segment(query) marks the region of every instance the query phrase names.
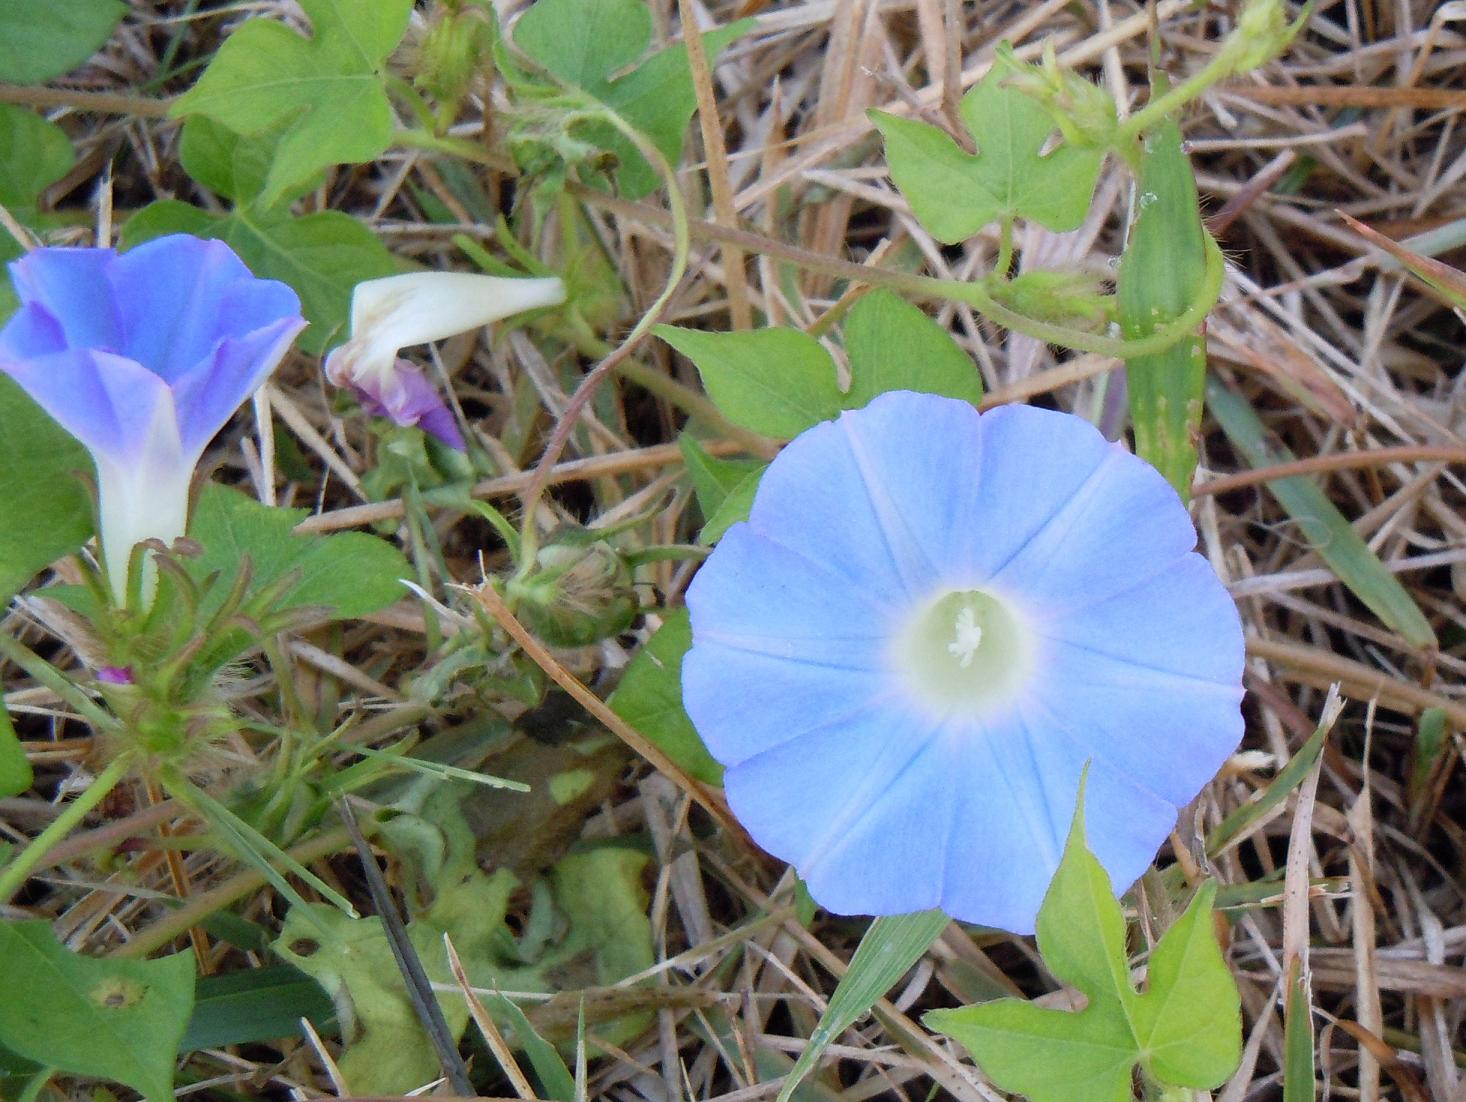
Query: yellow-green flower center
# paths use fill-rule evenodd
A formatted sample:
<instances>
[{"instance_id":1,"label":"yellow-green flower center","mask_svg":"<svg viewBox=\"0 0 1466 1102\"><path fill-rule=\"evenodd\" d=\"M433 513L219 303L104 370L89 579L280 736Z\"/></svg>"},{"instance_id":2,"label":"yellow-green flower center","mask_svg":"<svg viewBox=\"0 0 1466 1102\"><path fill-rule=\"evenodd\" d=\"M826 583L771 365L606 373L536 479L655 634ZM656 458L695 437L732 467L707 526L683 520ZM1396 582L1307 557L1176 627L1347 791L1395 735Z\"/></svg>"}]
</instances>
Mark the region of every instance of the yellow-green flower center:
<instances>
[{"instance_id":1,"label":"yellow-green flower center","mask_svg":"<svg viewBox=\"0 0 1466 1102\"><path fill-rule=\"evenodd\" d=\"M1031 644L1028 630L1009 603L980 590L950 591L921 608L896 640L895 657L916 695L941 712L975 712L1008 700L1020 688L1030 668Z\"/></svg>"}]
</instances>

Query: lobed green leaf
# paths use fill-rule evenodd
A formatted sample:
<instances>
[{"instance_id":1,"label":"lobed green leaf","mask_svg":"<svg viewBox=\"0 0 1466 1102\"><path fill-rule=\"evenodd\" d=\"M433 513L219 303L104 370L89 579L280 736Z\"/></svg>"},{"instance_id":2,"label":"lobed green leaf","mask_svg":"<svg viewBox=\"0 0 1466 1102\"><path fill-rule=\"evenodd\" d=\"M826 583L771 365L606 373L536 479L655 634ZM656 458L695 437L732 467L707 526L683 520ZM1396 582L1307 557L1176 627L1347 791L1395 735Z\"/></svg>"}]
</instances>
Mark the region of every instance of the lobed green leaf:
<instances>
[{"instance_id":1,"label":"lobed green leaf","mask_svg":"<svg viewBox=\"0 0 1466 1102\"><path fill-rule=\"evenodd\" d=\"M17 796L29 790L34 780L32 767L12 723L2 697L0 699L0 798Z\"/></svg>"},{"instance_id":2,"label":"lobed green leaf","mask_svg":"<svg viewBox=\"0 0 1466 1102\"><path fill-rule=\"evenodd\" d=\"M971 155L939 127L878 111L869 114L884 137L890 173L921 224L940 241L950 244L960 243L994 221L1022 217L1061 232L1076 229L1086 217L1103 158L1102 151L1066 143L1046 154L1042 152L1056 126L1039 102L1005 83L1005 73L997 66L960 101L959 116L979 149Z\"/></svg>"},{"instance_id":3,"label":"lobed green leaf","mask_svg":"<svg viewBox=\"0 0 1466 1102\"><path fill-rule=\"evenodd\" d=\"M243 135L259 134L283 126L260 200L267 207L328 165L371 161L390 145L394 118L384 87L382 69L387 57L402 38L412 7L411 0L374 0L370 3L352 3L347 0L299 0L314 30L307 39L273 19L250 19L231 34L197 83L172 107L175 116L204 115Z\"/></svg>"},{"instance_id":4,"label":"lobed green leaf","mask_svg":"<svg viewBox=\"0 0 1466 1102\"><path fill-rule=\"evenodd\" d=\"M727 418L740 426L774 437L791 438L818 423L839 415L845 398L839 389L833 359L817 340L800 330L783 327L737 332L715 333L658 325L653 332L694 363L710 397Z\"/></svg>"},{"instance_id":5,"label":"lobed green leaf","mask_svg":"<svg viewBox=\"0 0 1466 1102\"><path fill-rule=\"evenodd\" d=\"M679 43L645 57L654 31L650 10L642 0L537 0L514 25L513 43L556 77L579 88L620 115L630 125L647 136L672 166L680 160L685 129L697 103L685 46ZM616 155L615 176L621 192L631 198L642 198L660 185L660 177L630 141L606 123L589 123L581 131L587 141ZM753 26L753 20L743 20L703 33L703 44L711 63L726 46Z\"/></svg>"},{"instance_id":6,"label":"lobed green leaf","mask_svg":"<svg viewBox=\"0 0 1466 1102\"><path fill-rule=\"evenodd\" d=\"M235 489L209 483L202 492L190 524L189 535L203 545L203 555L186 561L188 572L200 582L216 571L231 579L247 556L251 569L250 592L255 592L293 572L299 579L282 596L279 608L323 606L337 619L359 617L392 603L405 594L399 579L413 576L407 561L393 545L366 533L346 532L327 536L294 534L294 525L307 514L305 510L267 507ZM205 616L224 597L223 588L217 585L204 602Z\"/></svg>"},{"instance_id":7,"label":"lobed green leaf","mask_svg":"<svg viewBox=\"0 0 1466 1102\"><path fill-rule=\"evenodd\" d=\"M1205 1089L1219 1085L1236 1066L1241 1052L1240 998L1211 925L1215 885L1205 885L1152 951L1146 992L1138 993L1130 984L1123 915L1106 872L1084 842L1082 796L1062 859L1039 914L1037 937L1044 961L1055 978L1078 989L1088 1004L1078 1012L1043 1009L1023 1000L1005 998L962 1008L928 1013L923 1022L963 1043L998 1087L1026 1095L1033 1102L1129 1102L1133 1069L1139 1063L1152 1078L1170 1086Z\"/></svg>"},{"instance_id":8,"label":"lobed green leaf","mask_svg":"<svg viewBox=\"0 0 1466 1102\"><path fill-rule=\"evenodd\" d=\"M65 131L41 116L18 106L0 103L0 202L20 223L31 224L36 219L38 202L42 192L65 176L75 164L75 151ZM22 246L6 231L0 231L0 258L7 259L19 255Z\"/></svg>"},{"instance_id":9,"label":"lobed green leaf","mask_svg":"<svg viewBox=\"0 0 1466 1102\"><path fill-rule=\"evenodd\" d=\"M727 499L749 475L764 468L767 464L753 459L725 459L710 455L689 432L682 432L677 439L700 508L706 521L717 514Z\"/></svg>"},{"instance_id":10,"label":"lobed green leaf","mask_svg":"<svg viewBox=\"0 0 1466 1102\"><path fill-rule=\"evenodd\" d=\"M682 704L682 660L692 647L692 630L685 607L668 614L660 628L630 662L608 703L615 712L691 775L706 784L723 784L723 767L712 758Z\"/></svg>"},{"instance_id":11,"label":"lobed green leaf","mask_svg":"<svg viewBox=\"0 0 1466 1102\"><path fill-rule=\"evenodd\" d=\"M37 84L65 74L83 63L106 44L117 24L127 12L127 5L117 0L6 0L0 7L0 81L17 84Z\"/></svg>"},{"instance_id":12,"label":"lobed green leaf","mask_svg":"<svg viewBox=\"0 0 1466 1102\"><path fill-rule=\"evenodd\" d=\"M46 414L7 376L0 372L0 598L7 600L50 562L80 547L92 532L92 503L76 473L91 475L94 466L85 449Z\"/></svg>"},{"instance_id":13,"label":"lobed green leaf","mask_svg":"<svg viewBox=\"0 0 1466 1102\"><path fill-rule=\"evenodd\" d=\"M722 766L710 755L682 705L681 674L682 661L692 642L688 612L684 607L666 615L662 625L628 665L608 703L615 713L630 724L692 776L708 784L722 785Z\"/></svg>"}]
</instances>

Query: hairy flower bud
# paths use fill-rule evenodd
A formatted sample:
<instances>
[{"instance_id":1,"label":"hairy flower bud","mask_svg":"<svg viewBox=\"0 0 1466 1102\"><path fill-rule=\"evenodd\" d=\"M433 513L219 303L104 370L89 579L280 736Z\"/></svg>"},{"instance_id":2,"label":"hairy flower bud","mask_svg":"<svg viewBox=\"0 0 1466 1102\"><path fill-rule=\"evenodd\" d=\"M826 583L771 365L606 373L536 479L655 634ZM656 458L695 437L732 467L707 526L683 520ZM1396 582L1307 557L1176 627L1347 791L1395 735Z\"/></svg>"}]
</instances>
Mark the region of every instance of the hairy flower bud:
<instances>
[{"instance_id":1,"label":"hairy flower bud","mask_svg":"<svg viewBox=\"0 0 1466 1102\"><path fill-rule=\"evenodd\" d=\"M441 11L431 24L421 44L417 73L414 83L438 100L445 116L450 120L468 93L473 80L485 63L493 44L495 32L491 11L472 3L448 6Z\"/></svg>"},{"instance_id":2,"label":"hairy flower bud","mask_svg":"<svg viewBox=\"0 0 1466 1102\"><path fill-rule=\"evenodd\" d=\"M589 533L578 531L559 541L549 543L536 556L534 569L524 576L508 580L506 593L517 601L517 613L526 625L546 642L557 647L584 646L626 631L636 614L638 605L629 570L620 555L603 540L586 541Z\"/></svg>"},{"instance_id":3,"label":"hairy flower bud","mask_svg":"<svg viewBox=\"0 0 1466 1102\"><path fill-rule=\"evenodd\" d=\"M1237 28L1223 44L1223 52L1232 56L1233 72L1243 72L1258 67L1279 54L1290 42L1298 28L1289 24L1286 9L1280 0L1249 0L1239 16Z\"/></svg>"},{"instance_id":4,"label":"hairy flower bud","mask_svg":"<svg viewBox=\"0 0 1466 1102\"><path fill-rule=\"evenodd\" d=\"M1051 38L1045 41L1041 64L1028 64L1018 61L1009 48L1000 49L999 58L1009 73L1003 82L1040 103L1052 117L1065 140L1078 146L1105 148L1112 144L1117 124L1117 112L1113 98L1102 88L1080 75L1060 65Z\"/></svg>"}]
</instances>

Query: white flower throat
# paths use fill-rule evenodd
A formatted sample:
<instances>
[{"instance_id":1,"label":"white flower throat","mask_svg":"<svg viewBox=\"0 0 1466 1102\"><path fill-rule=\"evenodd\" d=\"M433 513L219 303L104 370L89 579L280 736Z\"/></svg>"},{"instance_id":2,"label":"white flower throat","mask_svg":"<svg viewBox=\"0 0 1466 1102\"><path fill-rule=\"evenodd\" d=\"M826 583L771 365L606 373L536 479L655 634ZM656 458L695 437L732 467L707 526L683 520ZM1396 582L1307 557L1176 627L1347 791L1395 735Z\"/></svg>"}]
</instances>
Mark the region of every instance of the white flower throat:
<instances>
[{"instance_id":1,"label":"white flower throat","mask_svg":"<svg viewBox=\"0 0 1466 1102\"><path fill-rule=\"evenodd\" d=\"M1008 602L981 590L948 590L912 612L903 629L893 639L893 657L914 694L936 710L945 714L982 712L1003 704L1022 688L1031 669L1032 635L1020 611Z\"/></svg>"}]
</instances>

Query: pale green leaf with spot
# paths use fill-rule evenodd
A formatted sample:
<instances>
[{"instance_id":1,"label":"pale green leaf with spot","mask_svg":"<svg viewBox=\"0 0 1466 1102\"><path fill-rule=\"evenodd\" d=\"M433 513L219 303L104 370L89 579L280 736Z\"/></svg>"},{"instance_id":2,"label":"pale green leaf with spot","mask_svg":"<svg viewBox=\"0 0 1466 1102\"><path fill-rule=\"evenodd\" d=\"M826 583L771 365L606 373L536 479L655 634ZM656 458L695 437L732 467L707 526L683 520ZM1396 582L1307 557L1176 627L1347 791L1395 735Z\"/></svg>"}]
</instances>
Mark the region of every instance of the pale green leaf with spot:
<instances>
[{"instance_id":1,"label":"pale green leaf with spot","mask_svg":"<svg viewBox=\"0 0 1466 1102\"><path fill-rule=\"evenodd\" d=\"M142 1093L151 1102L172 1102L174 1065L193 1005L195 973L192 954L182 953L151 961L88 958L72 952L58 941L46 921L0 922L0 961L4 961L5 995L0 1000L0 1046L37 1063L73 1074L120 1082Z\"/></svg>"},{"instance_id":2,"label":"pale green leaf with spot","mask_svg":"<svg viewBox=\"0 0 1466 1102\"><path fill-rule=\"evenodd\" d=\"M477 867L474 840L453 793L437 785L423 789L423 815L402 812L388 823L378 837L402 863L406 897L415 911L406 924L407 934L431 982L442 985L437 998L451 1034L458 1038L469 1020L466 1002L454 988L443 939L450 937L472 985L491 990L550 992L610 985L655 963L643 877L647 854L613 844L594 846L562 857L530 893L535 902L517 940L505 923L510 897L520 883L506 868L487 874ZM359 1094L402 1094L438 1076L437 1059L413 1008L379 917L352 919L331 906L293 907L273 947L277 955L314 978L349 1015L342 1028L348 1045L339 1063L350 1089ZM623 1015L600 1024L596 1032L611 1043L620 1043L644 1030L649 1013ZM514 1015L498 1015L501 1027L517 1025ZM424 888L432 897L424 904L417 901ZM516 1029L515 1040L530 1040Z\"/></svg>"}]
</instances>

